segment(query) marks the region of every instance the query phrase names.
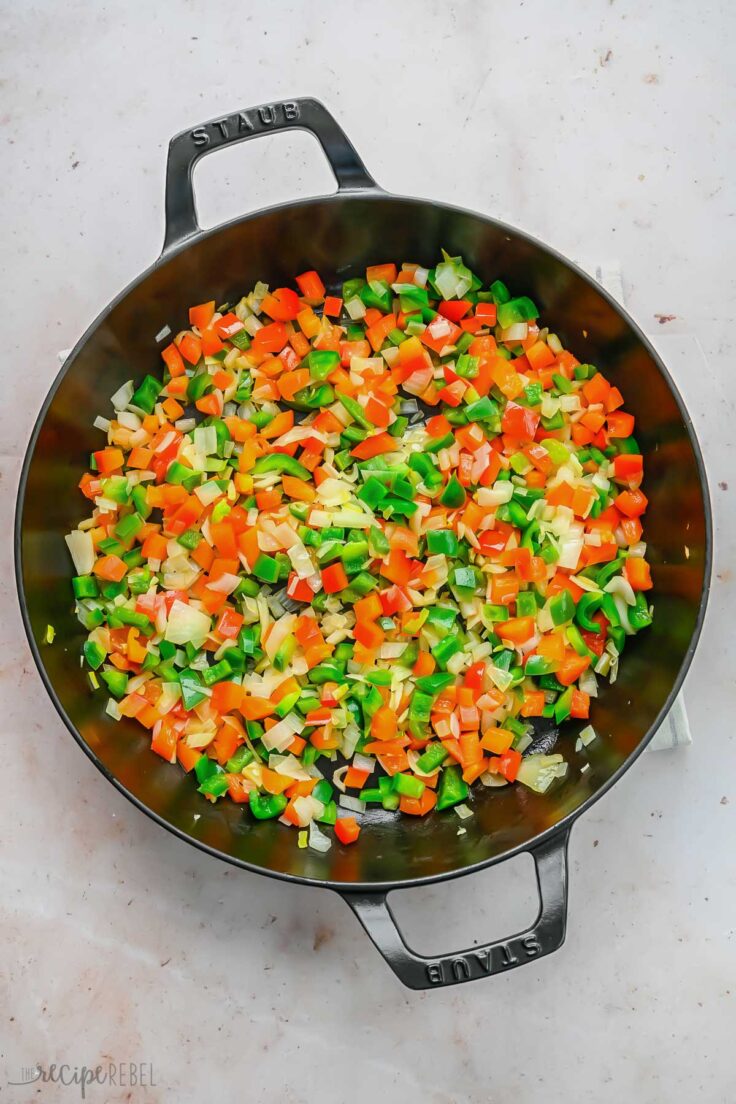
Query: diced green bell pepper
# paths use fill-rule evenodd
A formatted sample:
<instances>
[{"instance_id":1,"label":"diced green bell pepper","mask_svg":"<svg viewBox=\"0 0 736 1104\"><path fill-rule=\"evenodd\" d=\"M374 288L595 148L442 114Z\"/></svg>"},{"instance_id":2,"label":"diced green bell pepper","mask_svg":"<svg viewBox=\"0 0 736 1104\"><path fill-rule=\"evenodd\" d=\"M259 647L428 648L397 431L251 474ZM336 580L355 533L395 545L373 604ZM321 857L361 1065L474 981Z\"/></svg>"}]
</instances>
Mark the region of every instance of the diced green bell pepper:
<instances>
[{"instance_id":1,"label":"diced green bell pepper","mask_svg":"<svg viewBox=\"0 0 736 1104\"><path fill-rule=\"evenodd\" d=\"M447 751L441 743L435 743L428 746L417 761L417 769L427 774L431 773L445 761L448 755Z\"/></svg>"},{"instance_id":2,"label":"diced green bell pepper","mask_svg":"<svg viewBox=\"0 0 736 1104\"><path fill-rule=\"evenodd\" d=\"M280 569L278 561L273 557L264 553L260 553L253 566L253 574L264 582L273 584L278 580L280 573Z\"/></svg>"},{"instance_id":3,"label":"diced green bell pepper","mask_svg":"<svg viewBox=\"0 0 736 1104\"><path fill-rule=\"evenodd\" d=\"M369 430L374 428L374 424L367 416L364 409L361 404L350 396L342 394L337 395L338 400L345 410L359 426Z\"/></svg>"},{"instance_id":4,"label":"diced green bell pepper","mask_svg":"<svg viewBox=\"0 0 736 1104\"><path fill-rule=\"evenodd\" d=\"M84 657L89 666L95 671L101 666L105 659L107 654L103 648L95 641L87 640L84 644L83 649Z\"/></svg>"},{"instance_id":5,"label":"diced green bell pepper","mask_svg":"<svg viewBox=\"0 0 736 1104\"><path fill-rule=\"evenodd\" d=\"M574 690L574 686L569 686L562 693L555 704L554 709L554 715L555 721L559 724L570 716L572 705L572 698Z\"/></svg>"},{"instance_id":6,"label":"diced green bell pepper","mask_svg":"<svg viewBox=\"0 0 736 1104\"><path fill-rule=\"evenodd\" d=\"M401 796L416 799L420 798L426 788L426 784L414 775L399 773L393 776L394 788L397 793Z\"/></svg>"},{"instance_id":7,"label":"diced green bell pepper","mask_svg":"<svg viewBox=\"0 0 736 1104\"><path fill-rule=\"evenodd\" d=\"M146 375L140 385L134 392L129 403L148 414L153 413L158 397L162 389L162 384L160 380L150 375Z\"/></svg>"},{"instance_id":8,"label":"diced green bell pepper","mask_svg":"<svg viewBox=\"0 0 736 1104\"><path fill-rule=\"evenodd\" d=\"M416 739L424 739L427 734L427 727L429 723L433 700L433 696L416 689L411 698L409 708L409 730Z\"/></svg>"},{"instance_id":9,"label":"diced green bell pepper","mask_svg":"<svg viewBox=\"0 0 736 1104\"><path fill-rule=\"evenodd\" d=\"M600 625L596 622L592 620L592 614L601 608L603 600L603 592L592 592L588 591L581 596L577 603L575 613L575 619L580 627L586 631L597 633L600 631Z\"/></svg>"},{"instance_id":10,"label":"diced green bell pepper","mask_svg":"<svg viewBox=\"0 0 736 1104\"><path fill-rule=\"evenodd\" d=\"M430 554L441 554L449 556L457 556L459 549L459 541L453 530L446 529L444 530L430 530L427 534L427 549Z\"/></svg>"},{"instance_id":11,"label":"diced green bell pepper","mask_svg":"<svg viewBox=\"0 0 736 1104\"><path fill-rule=\"evenodd\" d=\"M451 509L455 509L463 506L466 500L466 491L454 474L450 478L440 497L441 504Z\"/></svg>"},{"instance_id":12,"label":"diced green bell pepper","mask_svg":"<svg viewBox=\"0 0 736 1104\"><path fill-rule=\"evenodd\" d=\"M223 658L217 663L210 667L206 668L202 671L202 679L205 685L209 687L227 678L234 673L232 668L227 660Z\"/></svg>"},{"instance_id":13,"label":"diced green bell pepper","mask_svg":"<svg viewBox=\"0 0 736 1104\"><path fill-rule=\"evenodd\" d=\"M575 611L575 603L569 591L564 589L554 596L550 601L549 609L552 620L555 626L559 626L569 621L573 618Z\"/></svg>"},{"instance_id":14,"label":"diced green bell pepper","mask_svg":"<svg viewBox=\"0 0 736 1104\"><path fill-rule=\"evenodd\" d=\"M452 765L443 769L440 775L438 790L438 797L436 807L438 811L455 806L467 798L469 791L469 787L462 778L459 766Z\"/></svg>"},{"instance_id":15,"label":"diced green bell pepper","mask_svg":"<svg viewBox=\"0 0 736 1104\"><path fill-rule=\"evenodd\" d=\"M75 597L79 599L94 598L99 594L99 589L96 578L92 575L76 576L72 580L72 586Z\"/></svg>"},{"instance_id":16,"label":"diced green bell pepper","mask_svg":"<svg viewBox=\"0 0 736 1104\"><path fill-rule=\"evenodd\" d=\"M255 476L268 473L277 473L294 477L307 482L311 479L311 472L294 458L284 453L272 453L258 459L251 472Z\"/></svg>"},{"instance_id":17,"label":"diced green bell pepper","mask_svg":"<svg viewBox=\"0 0 736 1104\"><path fill-rule=\"evenodd\" d=\"M442 670L446 670L447 664L452 657L463 650L463 644L457 635L448 635L432 648L432 653L438 665Z\"/></svg>"},{"instance_id":18,"label":"diced green bell pepper","mask_svg":"<svg viewBox=\"0 0 736 1104\"><path fill-rule=\"evenodd\" d=\"M267 794L263 795L254 791L250 796L249 804L251 812L256 819L262 820L275 818L281 815L287 807L288 800L284 794Z\"/></svg>"},{"instance_id":19,"label":"diced green bell pepper","mask_svg":"<svg viewBox=\"0 0 736 1104\"><path fill-rule=\"evenodd\" d=\"M101 677L105 682L112 696L118 699L124 697L127 692L128 676L125 672L114 669L101 671Z\"/></svg>"},{"instance_id":20,"label":"diced green bell pepper","mask_svg":"<svg viewBox=\"0 0 736 1104\"><path fill-rule=\"evenodd\" d=\"M321 382L327 379L340 365L340 355L337 351L325 349L312 349L302 361L302 367L308 368L313 379Z\"/></svg>"},{"instance_id":21,"label":"diced green bell pepper","mask_svg":"<svg viewBox=\"0 0 736 1104\"><path fill-rule=\"evenodd\" d=\"M226 763L226 772L237 774L242 772L243 768L250 764L254 759L254 755L246 743L239 747L231 758Z\"/></svg>"},{"instance_id":22,"label":"diced green bell pepper","mask_svg":"<svg viewBox=\"0 0 736 1104\"><path fill-rule=\"evenodd\" d=\"M532 321L538 317L539 311L531 299L526 296L521 296L498 304L497 323L503 330L514 324Z\"/></svg>"}]
</instances>

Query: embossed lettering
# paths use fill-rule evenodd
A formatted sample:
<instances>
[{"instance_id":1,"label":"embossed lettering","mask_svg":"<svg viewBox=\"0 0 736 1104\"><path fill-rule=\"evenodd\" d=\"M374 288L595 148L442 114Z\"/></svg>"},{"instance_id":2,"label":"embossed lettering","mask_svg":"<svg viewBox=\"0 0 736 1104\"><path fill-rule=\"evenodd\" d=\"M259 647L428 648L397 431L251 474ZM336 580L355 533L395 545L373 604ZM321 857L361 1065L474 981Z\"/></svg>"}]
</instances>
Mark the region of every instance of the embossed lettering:
<instances>
[{"instance_id":1,"label":"embossed lettering","mask_svg":"<svg viewBox=\"0 0 736 1104\"><path fill-rule=\"evenodd\" d=\"M273 107L264 106L264 107L259 108L259 114L261 121L264 125L272 125L275 121L275 113Z\"/></svg>"},{"instance_id":2,"label":"embossed lettering","mask_svg":"<svg viewBox=\"0 0 736 1104\"><path fill-rule=\"evenodd\" d=\"M293 102L287 102L282 105L283 107L284 117L288 120L292 120L298 118L300 114L299 105Z\"/></svg>"},{"instance_id":3,"label":"embossed lettering","mask_svg":"<svg viewBox=\"0 0 736 1104\"><path fill-rule=\"evenodd\" d=\"M220 131L221 135L224 139L228 138L227 124L227 120L225 119L223 120L215 121L213 125L217 127Z\"/></svg>"},{"instance_id":4,"label":"embossed lettering","mask_svg":"<svg viewBox=\"0 0 736 1104\"><path fill-rule=\"evenodd\" d=\"M528 936L522 941L522 945L528 957L533 957L541 952L541 947L535 936Z\"/></svg>"},{"instance_id":5,"label":"embossed lettering","mask_svg":"<svg viewBox=\"0 0 736 1104\"><path fill-rule=\"evenodd\" d=\"M491 973L492 968L491 957L491 952L490 948L483 951L474 952L474 956L483 970L487 973Z\"/></svg>"},{"instance_id":6,"label":"embossed lettering","mask_svg":"<svg viewBox=\"0 0 736 1104\"><path fill-rule=\"evenodd\" d=\"M253 131L254 127L252 123L245 112L240 112L238 115L238 129L239 133L246 131Z\"/></svg>"},{"instance_id":7,"label":"embossed lettering","mask_svg":"<svg viewBox=\"0 0 736 1104\"><path fill-rule=\"evenodd\" d=\"M457 981L468 980L470 977L470 967L468 961L464 958L458 957L451 960L451 966L454 977Z\"/></svg>"},{"instance_id":8,"label":"embossed lettering","mask_svg":"<svg viewBox=\"0 0 736 1104\"><path fill-rule=\"evenodd\" d=\"M199 127L190 132L195 145L200 146L209 144L210 138L208 133L205 127Z\"/></svg>"},{"instance_id":9,"label":"embossed lettering","mask_svg":"<svg viewBox=\"0 0 736 1104\"><path fill-rule=\"evenodd\" d=\"M438 984L442 984L444 980L441 963L428 963L426 967L426 971L429 982L434 985Z\"/></svg>"},{"instance_id":10,"label":"embossed lettering","mask_svg":"<svg viewBox=\"0 0 736 1104\"><path fill-rule=\"evenodd\" d=\"M518 964L519 960L513 953L509 945L505 944L500 944L500 947L502 959L502 964L505 966L512 966Z\"/></svg>"}]
</instances>

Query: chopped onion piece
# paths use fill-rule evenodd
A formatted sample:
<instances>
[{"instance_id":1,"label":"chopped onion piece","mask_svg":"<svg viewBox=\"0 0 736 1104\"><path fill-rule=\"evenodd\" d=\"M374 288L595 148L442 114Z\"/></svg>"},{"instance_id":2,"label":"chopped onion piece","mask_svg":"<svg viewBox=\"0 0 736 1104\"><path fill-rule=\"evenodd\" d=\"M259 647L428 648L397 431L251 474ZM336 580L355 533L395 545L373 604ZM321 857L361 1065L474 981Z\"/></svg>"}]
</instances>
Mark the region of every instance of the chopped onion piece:
<instances>
[{"instance_id":1,"label":"chopped onion piece","mask_svg":"<svg viewBox=\"0 0 736 1104\"><path fill-rule=\"evenodd\" d=\"M511 501L514 491L514 484L509 480L504 481L497 481L492 488L481 487L478 491L476 497L480 506L493 508Z\"/></svg>"},{"instance_id":2,"label":"chopped onion piece","mask_svg":"<svg viewBox=\"0 0 736 1104\"><path fill-rule=\"evenodd\" d=\"M118 703L114 698L110 697L107 702L105 712L116 721L120 720L122 716Z\"/></svg>"},{"instance_id":3,"label":"chopped onion piece","mask_svg":"<svg viewBox=\"0 0 736 1104\"><path fill-rule=\"evenodd\" d=\"M135 389L133 380L129 380L118 389L111 397L111 403L116 411L124 410L130 402L134 393Z\"/></svg>"},{"instance_id":4,"label":"chopped onion piece","mask_svg":"<svg viewBox=\"0 0 736 1104\"><path fill-rule=\"evenodd\" d=\"M358 770L366 771L370 774L374 771L376 762L374 758L357 753L353 755L352 766Z\"/></svg>"},{"instance_id":5,"label":"chopped onion piece","mask_svg":"<svg viewBox=\"0 0 736 1104\"><path fill-rule=\"evenodd\" d=\"M213 581L208 581L207 585L209 590L227 595L231 594L236 590L240 583L240 577L236 575L225 573Z\"/></svg>"},{"instance_id":6,"label":"chopped onion piece","mask_svg":"<svg viewBox=\"0 0 736 1104\"><path fill-rule=\"evenodd\" d=\"M359 296L356 296L344 303L344 307L347 313L353 321L361 319L366 315L366 308Z\"/></svg>"},{"instance_id":7,"label":"chopped onion piece","mask_svg":"<svg viewBox=\"0 0 736 1104\"><path fill-rule=\"evenodd\" d=\"M180 644L191 643L200 648L211 629L211 619L209 615L177 599L172 604L168 617L165 634L165 639L171 643Z\"/></svg>"},{"instance_id":8,"label":"chopped onion piece","mask_svg":"<svg viewBox=\"0 0 736 1104\"><path fill-rule=\"evenodd\" d=\"M583 746L587 746L596 739L598 738L598 734L592 725L587 725L580 731L579 736Z\"/></svg>"},{"instance_id":9,"label":"chopped onion piece","mask_svg":"<svg viewBox=\"0 0 736 1104\"><path fill-rule=\"evenodd\" d=\"M527 338L529 329L528 324L524 322L519 322L512 325L501 331L499 340L504 343L515 343L524 341Z\"/></svg>"},{"instance_id":10,"label":"chopped onion piece","mask_svg":"<svg viewBox=\"0 0 736 1104\"><path fill-rule=\"evenodd\" d=\"M77 529L66 535L65 540L72 558L77 575L86 575L92 572L96 557L91 532Z\"/></svg>"},{"instance_id":11,"label":"chopped onion piece","mask_svg":"<svg viewBox=\"0 0 736 1104\"><path fill-rule=\"evenodd\" d=\"M541 754L534 754L522 759L516 779L529 788L539 793L544 793L557 778L564 777L567 772L567 764L560 754L545 755Z\"/></svg>"},{"instance_id":12,"label":"chopped onion piece","mask_svg":"<svg viewBox=\"0 0 736 1104\"><path fill-rule=\"evenodd\" d=\"M286 717L264 733L261 739L266 750L282 752L292 743L294 736L300 732L304 725L304 720L293 712Z\"/></svg>"},{"instance_id":13,"label":"chopped onion piece","mask_svg":"<svg viewBox=\"0 0 736 1104\"><path fill-rule=\"evenodd\" d=\"M604 587L605 591L616 596L620 596L627 605L634 605L636 601L636 595L627 579L622 576L614 576Z\"/></svg>"},{"instance_id":14,"label":"chopped onion piece","mask_svg":"<svg viewBox=\"0 0 736 1104\"><path fill-rule=\"evenodd\" d=\"M491 774L490 772L486 772L480 776L480 781L485 787L492 788L498 788L509 784L507 780L502 776L498 774Z\"/></svg>"},{"instance_id":15,"label":"chopped onion piece","mask_svg":"<svg viewBox=\"0 0 736 1104\"><path fill-rule=\"evenodd\" d=\"M344 778L349 768L349 764L336 770L333 774L332 781L336 788L342 793L346 793L346 787L344 782Z\"/></svg>"},{"instance_id":16,"label":"chopped onion piece","mask_svg":"<svg viewBox=\"0 0 736 1104\"><path fill-rule=\"evenodd\" d=\"M345 793L341 793L339 800L339 805L352 811L359 813L364 813L366 810L366 803L359 799Z\"/></svg>"},{"instance_id":17,"label":"chopped onion piece","mask_svg":"<svg viewBox=\"0 0 736 1104\"><path fill-rule=\"evenodd\" d=\"M318 828L315 822L311 821L309 825L309 847L312 849L322 853L326 852L332 847L332 842L330 838Z\"/></svg>"}]
</instances>

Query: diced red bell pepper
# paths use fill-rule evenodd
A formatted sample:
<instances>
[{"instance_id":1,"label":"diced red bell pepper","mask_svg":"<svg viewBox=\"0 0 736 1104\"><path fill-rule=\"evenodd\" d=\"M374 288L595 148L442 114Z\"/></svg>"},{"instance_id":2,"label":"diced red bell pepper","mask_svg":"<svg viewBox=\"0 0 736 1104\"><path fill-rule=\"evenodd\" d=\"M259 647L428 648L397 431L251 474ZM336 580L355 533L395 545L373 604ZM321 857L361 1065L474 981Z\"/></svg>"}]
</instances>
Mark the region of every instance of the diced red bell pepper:
<instances>
[{"instance_id":1,"label":"diced red bell pepper","mask_svg":"<svg viewBox=\"0 0 736 1104\"><path fill-rule=\"evenodd\" d=\"M329 594L336 593L343 590L348 586L348 579L342 564L337 563L325 568L321 574L322 582L325 592Z\"/></svg>"},{"instance_id":2,"label":"diced red bell pepper","mask_svg":"<svg viewBox=\"0 0 736 1104\"><path fill-rule=\"evenodd\" d=\"M340 842L346 845L353 843L357 840L360 833L360 828L354 817L341 817L336 820L334 830L336 835Z\"/></svg>"},{"instance_id":3,"label":"diced red bell pepper","mask_svg":"<svg viewBox=\"0 0 736 1104\"><path fill-rule=\"evenodd\" d=\"M643 471L643 457L639 454L623 453L618 455L614 459L614 474L616 479L631 481L642 479Z\"/></svg>"},{"instance_id":4,"label":"diced red bell pepper","mask_svg":"<svg viewBox=\"0 0 736 1104\"><path fill-rule=\"evenodd\" d=\"M624 573L633 590L638 591L644 591L652 588L651 570L649 565L646 560L639 556L628 556L624 563Z\"/></svg>"},{"instance_id":5,"label":"diced red bell pepper","mask_svg":"<svg viewBox=\"0 0 736 1104\"><path fill-rule=\"evenodd\" d=\"M235 610L227 608L222 611L215 630L222 636L229 639L236 639L243 625L244 619L242 615Z\"/></svg>"},{"instance_id":6,"label":"diced red bell pepper","mask_svg":"<svg viewBox=\"0 0 736 1104\"><path fill-rule=\"evenodd\" d=\"M454 300L446 301L444 300L439 303L438 310L439 314L448 319L453 323L457 323L468 314L472 306L471 302L466 300Z\"/></svg>"},{"instance_id":7,"label":"diced red bell pepper","mask_svg":"<svg viewBox=\"0 0 736 1104\"><path fill-rule=\"evenodd\" d=\"M262 304L262 309L273 321L284 322L296 319L299 312L302 308L297 294L291 289L283 287L275 289L273 293L265 297Z\"/></svg>"},{"instance_id":8,"label":"diced red bell pepper","mask_svg":"<svg viewBox=\"0 0 736 1104\"><path fill-rule=\"evenodd\" d=\"M620 512L630 518L640 517L646 511L648 504L648 500L641 490L627 490L619 494L615 500L615 505Z\"/></svg>"},{"instance_id":9,"label":"diced red bell pepper","mask_svg":"<svg viewBox=\"0 0 736 1104\"><path fill-rule=\"evenodd\" d=\"M201 331L209 326L215 311L215 301L214 300L194 306L189 308L189 321L192 326L196 326Z\"/></svg>"},{"instance_id":10,"label":"diced red bell pepper","mask_svg":"<svg viewBox=\"0 0 736 1104\"><path fill-rule=\"evenodd\" d=\"M305 299L309 301L312 306L322 302L325 295L325 285L315 270L310 270L296 277L296 282Z\"/></svg>"},{"instance_id":11,"label":"diced red bell pepper","mask_svg":"<svg viewBox=\"0 0 736 1104\"><path fill-rule=\"evenodd\" d=\"M508 401L502 417L502 431L512 437L522 441L532 441L539 425L541 415L533 409L522 406L512 401Z\"/></svg>"},{"instance_id":12,"label":"diced red bell pepper","mask_svg":"<svg viewBox=\"0 0 736 1104\"><path fill-rule=\"evenodd\" d=\"M500 756L497 766L497 772L499 773L510 782L515 782L522 759L521 753L513 748L510 748Z\"/></svg>"}]
</instances>

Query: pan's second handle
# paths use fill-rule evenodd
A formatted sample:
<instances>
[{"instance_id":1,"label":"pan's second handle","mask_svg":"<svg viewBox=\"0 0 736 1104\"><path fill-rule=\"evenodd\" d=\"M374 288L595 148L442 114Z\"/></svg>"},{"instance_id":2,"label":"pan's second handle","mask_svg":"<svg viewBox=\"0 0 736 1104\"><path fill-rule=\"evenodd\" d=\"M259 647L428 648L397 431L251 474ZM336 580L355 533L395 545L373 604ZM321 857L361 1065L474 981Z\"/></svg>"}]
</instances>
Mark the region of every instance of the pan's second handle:
<instances>
[{"instance_id":1,"label":"pan's second handle","mask_svg":"<svg viewBox=\"0 0 736 1104\"><path fill-rule=\"evenodd\" d=\"M334 173L340 191L377 187L345 133L323 104L312 98L300 98L246 109L225 117L220 117L180 133L171 140L168 151L165 204L166 224L164 251L197 233L199 229L192 183L193 167L201 157L221 147L280 130L297 129L310 131L319 141Z\"/></svg>"},{"instance_id":2,"label":"pan's second handle","mask_svg":"<svg viewBox=\"0 0 736 1104\"><path fill-rule=\"evenodd\" d=\"M517 935L453 954L431 957L418 954L407 946L384 892L358 892L342 891L342 896L352 908L371 939L401 981L411 989L423 989L445 986L476 979L507 971L558 950L565 938L567 910L567 849L569 833L569 827L530 851L535 862L540 899L540 911L533 925Z\"/></svg>"}]
</instances>

